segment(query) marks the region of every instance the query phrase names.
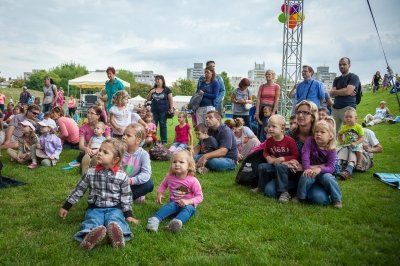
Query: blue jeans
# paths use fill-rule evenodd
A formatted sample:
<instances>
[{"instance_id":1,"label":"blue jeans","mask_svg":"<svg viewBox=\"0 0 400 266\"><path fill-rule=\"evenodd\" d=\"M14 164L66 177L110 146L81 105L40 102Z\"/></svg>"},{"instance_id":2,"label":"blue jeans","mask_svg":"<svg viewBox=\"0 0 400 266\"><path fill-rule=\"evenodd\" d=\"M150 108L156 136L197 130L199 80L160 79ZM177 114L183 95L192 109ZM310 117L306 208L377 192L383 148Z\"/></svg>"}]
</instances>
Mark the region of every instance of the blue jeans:
<instances>
[{"instance_id":1,"label":"blue jeans","mask_svg":"<svg viewBox=\"0 0 400 266\"><path fill-rule=\"evenodd\" d=\"M176 217L175 218L179 220L184 224L186 222L195 214L196 210L194 206L192 205L187 205L183 207L181 207L175 202L172 201L162 206L154 215L160 222L166 218L174 214L178 213Z\"/></svg>"},{"instance_id":2,"label":"blue jeans","mask_svg":"<svg viewBox=\"0 0 400 266\"><path fill-rule=\"evenodd\" d=\"M250 120L250 116L248 115L235 115L234 113L233 118L233 119L238 118L242 118L244 122L245 126L249 127L250 129L251 127Z\"/></svg>"},{"instance_id":3,"label":"blue jeans","mask_svg":"<svg viewBox=\"0 0 400 266\"><path fill-rule=\"evenodd\" d=\"M267 163L262 163L258 165L258 185L257 187L263 192L268 182L269 183L272 179L276 178L275 170L275 166L271 164Z\"/></svg>"},{"instance_id":4,"label":"blue jeans","mask_svg":"<svg viewBox=\"0 0 400 266\"><path fill-rule=\"evenodd\" d=\"M122 230L126 241L131 239L132 233L129 226L125 220L124 214L121 209L117 208L94 208L92 209L87 209L84 220L81 225L80 231L75 234L74 237L77 241L81 242L86 234L97 227L102 225L106 227L112 222L116 222L120 226Z\"/></svg>"},{"instance_id":5,"label":"blue jeans","mask_svg":"<svg viewBox=\"0 0 400 266\"><path fill-rule=\"evenodd\" d=\"M49 111L51 111L52 107L52 104L50 103L48 104L44 104L42 105L43 111L43 113L45 113Z\"/></svg>"},{"instance_id":6,"label":"blue jeans","mask_svg":"<svg viewBox=\"0 0 400 266\"><path fill-rule=\"evenodd\" d=\"M280 182L282 186L283 181L279 182L277 177L268 182L265 187L264 190L265 195L269 197L277 198L283 191L279 190L279 186ZM286 185L287 189L286 191L292 194L297 192L298 178L299 174L290 172L288 175L287 183Z\"/></svg>"},{"instance_id":7,"label":"blue jeans","mask_svg":"<svg viewBox=\"0 0 400 266\"><path fill-rule=\"evenodd\" d=\"M335 177L332 174L328 173L319 174L314 178L308 178L302 175L299 180L297 193L297 197L302 200L306 200L307 198L308 193L314 183L319 183L327 192L330 195L333 202L340 202L341 200L341 194L340 189Z\"/></svg>"},{"instance_id":8,"label":"blue jeans","mask_svg":"<svg viewBox=\"0 0 400 266\"><path fill-rule=\"evenodd\" d=\"M215 171L228 171L235 170L236 164L233 159L227 158L214 158L207 160L207 161L205 165L208 169Z\"/></svg>"},{"instance_id":9,"label":"blue jeans","mask_svg":"<svg viewBox=\"0 0 400 266\"><path fill-rule=\"evenodd\" d=\"M162 112L158 113L154 112L153 115L154 121L157 127L158 125L160 132L160 136L162 144L166 144L167 142L167 118L166 116L167 112Z\"/></svg>"},{"instance_id":10,"label":"blue jeans","mask_svg":"<svg viewBox=\"0 0 400 266\"><path fill-rule=\"evenodd\" d=\"M145 183L136 185L131 185L132 196L133 200L134 200L142 196L144 196L148 193L152 192L154 187L154 184L152 180L151 179Z\"/></svg>"}]
</instances>

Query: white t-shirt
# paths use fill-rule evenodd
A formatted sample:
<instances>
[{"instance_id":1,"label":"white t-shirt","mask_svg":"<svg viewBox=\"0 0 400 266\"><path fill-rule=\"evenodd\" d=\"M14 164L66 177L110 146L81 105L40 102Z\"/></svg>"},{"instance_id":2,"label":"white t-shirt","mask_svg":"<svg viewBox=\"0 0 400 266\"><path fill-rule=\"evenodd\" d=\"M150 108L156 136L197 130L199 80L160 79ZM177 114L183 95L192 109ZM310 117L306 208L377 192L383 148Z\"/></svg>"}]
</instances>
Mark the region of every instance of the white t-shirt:
<instances>
[{"instance_id":1,"label":"white t-shirt","mask_svg":"<svg viewBox=\"0 0 400 266\"><path fill-rule=\"evenodd\" d=\"M243 126L242 129L242 133L241 137L237 137L235 134L235 138L238 146L242 144L244 142L251 138L255 137L254 133L253 132L249 127L245 126Z\"/></svg>"},{"instance_id":2,"label":"white t-shirt","mask_svg":"<svg viewBox=\"0 0 400 266\"><path fill-rule=\"evenodd\" d=\"M380 143L378 139L377 139L375 134L372 130L365 128L363 128L364 132L364 135L363 144L367 145L371 147L373 147L379 144ZM373 157L373 153L370 153L370 157L372 158Z\"/></svg>"},{"instance_id":3,"label":"white t-shirt","mask_svg":"<svg viewBox=\"0 0 400 266\"><path fill-rule=\"evenodd\" d=\"M112 106L110 109L110 114L113 114L114 120L117 126L123 130L131 123L131 111L129 111L127 107L121 108L121 109L116 106ZM120 135L122 133L117 132L116 133Z\"/></svg>"},{"instance_id":4,"label":"white t-shirt","mask_svg":"<svg viewBox=\"0 0 400 266\"><path fill-rule=\"evenodd\" d=\"M139 123L137 122L141 119L140 115L134 112L132 112L131 115L131 123Z\"/></svg>"}]
</instances>

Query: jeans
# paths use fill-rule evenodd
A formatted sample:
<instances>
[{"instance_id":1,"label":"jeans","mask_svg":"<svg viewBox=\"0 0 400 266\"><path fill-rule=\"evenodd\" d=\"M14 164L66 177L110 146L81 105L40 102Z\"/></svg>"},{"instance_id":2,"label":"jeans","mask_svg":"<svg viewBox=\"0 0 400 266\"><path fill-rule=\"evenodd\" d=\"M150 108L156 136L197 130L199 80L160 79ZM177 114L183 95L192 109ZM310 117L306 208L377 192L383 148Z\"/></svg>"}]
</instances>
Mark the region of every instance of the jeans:
<instances>
[{"instance_id":1,"label":"jeans","mask_svg":"<svg viewBox=\"0 0 400 266\"><path fill-rule=\"evenodd\" d=\"M234 160L229 158L214 158L207 160L207 161L205 165L208 169L216 171L226 171L235 170L236 164Z\"/></svg>"},{"instance_id":2,"label":"jeans","mask_svg":"<svg viewBox=\"0 0 400 266\"><path fill-rule=\"evenodd\" d=\"M106 227L112 222L116 222L121 228L124 235L124 238L126 241L132 238L132 233L129 226L125 220L124 214L121 209L115 208L95 208L91 209L87 209L84 220L81 225L80 231L75 234L74 237L77 241L81 242L86 234L95 228L102 225Z\"/></svg>"},{"instance_id":3,"label":"jeans","mask_svg":"<svg viewBox=\"0 0 400 266\"><path fill-rule=\"evenodd\" d=\"M166 218L174 214L178 213L176 217L175 218L179 220L184 224L186 222L195 214L196 210L194 206L192 205L187 205L183 207L181 207L175 202L172 201L164 205L155 213L154 217L156 217L160 222Z\"/></svg>"},{"instance_id":4,"label":"jeans","mask_svg":"<svg viewBox=\"0 0 400 266\"><path fill-rule=\"evenodd\" d=\"M233 118L233 119L240 118L242 118L244 122L245 126L249 127L250 129L251 127L250 120L250 116L248 115L235 115L234 113Z\"/></svg>"},{"instance_id":5,"label":"jeans","mask_svg":"<svg viewBox=\"0 0 400 266\"><path fill-rule=\"evenodd\" d=\"M341 200L341 194L340 189L335 177L332 174L328 173L320 173L314 178L308 178L303 175L301 176L298 184L297 197L302 200L306 200L309 192L311 188L314 183L319 183L323 188L330 195L333 202L340 202Z\"/></svg>"},{"instance_id":6,"label":"jeans","mask_svg":"<svg viewBox=\"0 0 400 266\"><path fill-rule=\"evenodd\" d=\"M142 184L135 185L131 185L132 196L133 200L134 200L142 196L144 196L148 193L152 192L154 187L154 184L152 180L151 179L146 182Z\"/></svg>"},{"instance_id":7,"label":"jeans","mask_svg":"<svg viewBox=\"0 0 400 266\"><path fill-rule=\"evenodd\" d=\"M160 136L162 144L166 144L167 142L167 118L166 116L167 112L159 112L161 113L154 112L153 115L155 124L156 124L157 127L159 125L160 132Z\"/></svg>"},{"instance_id":8,"label":"jeans","mask_svg":"<svg viewBox=\"0 0 400 266\"><path fill-rule=\"evenodd\" d=\"M172 152L173 152L181 150L186 150L186 149L188 145L188 144L181 143L177 142L175 142L170 146L169 150Z\"/></svg>"},{"instance_id":9,"label":"jeans","mask_svg":"<svg viewBox=\"0 0 400 266\"><path fill-rule=\"evenodd\" d=\"M283 191L278 190L279 185L278 178L273 179L267 183L264 189L264 194L269 197L277 198ZM298 184L298 173L294 173L290 172L288 175L287 189L286 191L292 194L296 193Z\"/></svg>"},{"instance_id":10,"label":"jeans","mask_svg":"<svg viewBox=\"0 0 400 266\"><path fill-rule=\"evenodd\" d=\"M63 149L74 149L79 150L79 142L74 144L75 143L71 143L65 140L63 144Z\"/></svg>"},{"instance_id":11,"label":"jeans","mask_svg":"<svg viewBox=\"0 0 400 266\"><path fill-rule=\"evenodd\" d=\"M51 111L52 107L52 105L50 102L49 104L45 104L41 105L43 106L43 113L45 113L49 111Z\"/></svg>"},{"instance_id":12,"label":"jeans","mask_svg":"<svg viewBox=\"0 0 400 266\"><path fill-rule=\"evenodd\" d=\"M269 183L272 179L276 178L275 170L275 166L271 164L267 163L262 163L258 165L258 188L263 192L268 182Z\"/></svg>"},{"instance_id":13,"label":"jeans","mask_svg":"<svg viewBox=\"0 0 400 266\"><path fill-rule=\"evenodd\" d=\"M331 201L327 191L318 183L314 183L311 187L307 195L307 201L314 204L321 205L327 205L331 203Z\"/></svg>"}]
</instances>

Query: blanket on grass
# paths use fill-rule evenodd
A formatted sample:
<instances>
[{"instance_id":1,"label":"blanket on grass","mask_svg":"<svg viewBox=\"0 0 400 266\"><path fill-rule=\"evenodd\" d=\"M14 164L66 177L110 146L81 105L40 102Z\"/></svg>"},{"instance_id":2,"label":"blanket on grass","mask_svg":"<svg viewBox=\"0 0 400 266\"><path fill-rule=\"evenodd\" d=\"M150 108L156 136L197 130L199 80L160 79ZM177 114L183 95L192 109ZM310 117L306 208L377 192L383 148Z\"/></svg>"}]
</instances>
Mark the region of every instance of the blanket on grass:
<instances>
[{"instance_id":1,"label":"blanket on grass","mask_svg":"<svg viewBox=\"0 0 400 266\"><path fill-rule=\"evenodd\" d=\"M384 183L394 187L398 189L400 189L400 173L374 173L373 176L377 178Z\"/></svg>"}]
</instances>

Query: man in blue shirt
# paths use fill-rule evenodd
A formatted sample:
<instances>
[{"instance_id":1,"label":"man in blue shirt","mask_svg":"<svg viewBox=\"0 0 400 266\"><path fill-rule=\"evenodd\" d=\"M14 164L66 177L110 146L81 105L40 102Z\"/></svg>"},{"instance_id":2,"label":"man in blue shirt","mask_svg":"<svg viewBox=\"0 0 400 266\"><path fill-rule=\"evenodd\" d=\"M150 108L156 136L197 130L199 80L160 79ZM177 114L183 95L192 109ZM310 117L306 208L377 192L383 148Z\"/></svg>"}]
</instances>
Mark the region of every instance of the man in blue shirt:
<instances>
[{"instance_id":1,"label":"man in blue shirt","mask_svg":"<svg viewBox=\"0 0 400 266\"><path fill-rule=\"evenodd\" d=\"M303 81L297 85L296 90L296 105L303 100L307 100L315 103L319 108L325 97L325 93L323 85L320 81L312 79L314 72L312 67L305 64L302 68L302 73Z\"/></svg>"},{"instance_id":2,"label":"man in blue shirt","mask_svg":"<svg viewBox=\"0 0 400 266\"><path fill-rule=\"evenodd\" d=\"M108 67L106 71L107 75L109 79L105 84L105 88L107 95L107 103L106 108L108 113L109 110L112 106L112 98L117 91L124 90L124 86L122 82L115 77L116 72L114 67Z\"/></svg>"},{"instance_id":3,"label":"man in blue shirt","mask_svg":"<svg viewBox=\"0 0 400 266\"><path fill-rule=\"evenodd\" d=\"M221 123L221 117L217 111L209 111L206 115L206 124L209 129L208 131L208 135L214 137L217 141L218 145L218 149L205 154L197 161L197 168L205 167L210 170L218 171L222 171L235 170L237 159L238 152L236 140L234 136L233 131L224 124Z\"/></svg>"}]
</instances>

